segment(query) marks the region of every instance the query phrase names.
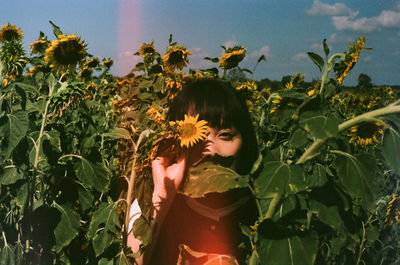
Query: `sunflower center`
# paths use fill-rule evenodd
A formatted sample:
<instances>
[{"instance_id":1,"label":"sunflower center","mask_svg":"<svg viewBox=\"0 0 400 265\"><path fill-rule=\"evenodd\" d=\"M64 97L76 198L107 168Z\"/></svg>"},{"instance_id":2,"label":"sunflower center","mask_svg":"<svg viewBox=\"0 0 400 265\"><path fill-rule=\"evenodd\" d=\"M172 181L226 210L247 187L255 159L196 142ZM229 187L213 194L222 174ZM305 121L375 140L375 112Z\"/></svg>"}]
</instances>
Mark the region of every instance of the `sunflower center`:
<instances>
[{"instance_id":1,"label":"sunflower center","mask_svg":"<svg viewBox=\"0 0 400 265\"><path fill-rule=\"evenodd\" d=\"M194 136L195 135L197 130L195 124L189 123L185 123L187 124L183 124L180 129L181 129L181 137L185 138L189 138Z\"/></svg>"},{"instance_id":2,"label":"sunflower center","mask_svg":"<svg viewBox=\"0 0 400 265\"><path fill-rule=\"evenodd\" d=\"M81 53L82 49L83 51L83 46L79 43L75 41L69 41L65 42L61 42L58 47L54 50L54 57L60 65L71 65L75 64L81 60L83 56Z\"/></svg>"},{"instance_id":3,"label":"sunflower center","mask_svg":"<svg viewBox=\"0 0 400 265\"><path fill-rule=\"evenodd\" d=\"M6 41L10 41L18 39L19 35L15 30L7 30L3 32L3 37Z\"/></svg>"},{"instance_id":4,"label":"sunflower center","mask_svg":"<svg viewBox=\"0 0 400 265\"><path fill-rule=\"evenodd\" d=\"M147 48L143 48L145 49L143 50L145 54L148 53L153 53L154 52L154 48L150 47L145 47Z\"/></svg>"},{"instance_id":5,"label":"sunflower center","mask_svg":"<svg viewBox=\"0 0 400 265\"><path fill-rule=\"evenodd\" d=\"M381 128L377 125L373 123L363 123L359 125L358 124L356 135L364 139L371 138L374 136L379 134L379 129Z\"/></svg>"},{"instance_id":6,"label":"sunflower center","mask_svg":"<svg viewBox=\"0 0 400 265\"><path fill-rule=\"evenodd\" d=\"M169 60L168 61L172 64L177 64L181 62L182 62L183 58L183 54L182 51L179 50L177 51L172 52L169 56Z\"/></svg>"}]
</instances>

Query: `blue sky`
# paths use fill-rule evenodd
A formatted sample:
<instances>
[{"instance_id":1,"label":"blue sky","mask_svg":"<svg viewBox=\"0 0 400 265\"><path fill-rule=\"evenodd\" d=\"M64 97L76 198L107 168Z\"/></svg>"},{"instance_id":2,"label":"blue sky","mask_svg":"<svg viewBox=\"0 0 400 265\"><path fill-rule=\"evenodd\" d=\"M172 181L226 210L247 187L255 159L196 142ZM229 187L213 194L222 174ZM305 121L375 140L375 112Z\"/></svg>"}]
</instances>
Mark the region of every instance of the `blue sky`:
<instances>
[{"instance_id":1,"label":"blue sky","mask_svg":"<svg viewBox=\"0 0 400 265\"><path fill-rule=\"evenodd\" d=\"M255 74L255 79L266 78L280 80L282 76L299 72L306 74L306 81L319 76L319 71L307 57L306 52L311 51L322 54L322 41L325 37L332 53L346 50L349 42L353 42L360 36L365 36L367 40L366 46L374 49L368 51L363 50L358 63L344 83L349 85L356 84L358 75L363 72L371 77L374 84L400 84L400 0L387 0L383 1L369 0L336 1L332 0L160 0L85 0L79 1L33 0L13 0L6 3L4 8L0 9L0 24L10 23L22 28L26 47L38 37L40 30L53 38L49 20L60 26L65 33L80 35L88 45L89 52L101 58L113 58L115 62L112 72L118 75L126 74L141 59L133 55L138 49L141 43L154 41L156 47L162 55L167 45L169 35L173 34L174 40L191 50L190 67L195 69L213 67L212 63L201 59L206 56L219 57L222 51L221 45L245 45L248 54L241 66L252 68L260 54L266 54L267 62L259 64Z\"/></svg>"}]
</instances>

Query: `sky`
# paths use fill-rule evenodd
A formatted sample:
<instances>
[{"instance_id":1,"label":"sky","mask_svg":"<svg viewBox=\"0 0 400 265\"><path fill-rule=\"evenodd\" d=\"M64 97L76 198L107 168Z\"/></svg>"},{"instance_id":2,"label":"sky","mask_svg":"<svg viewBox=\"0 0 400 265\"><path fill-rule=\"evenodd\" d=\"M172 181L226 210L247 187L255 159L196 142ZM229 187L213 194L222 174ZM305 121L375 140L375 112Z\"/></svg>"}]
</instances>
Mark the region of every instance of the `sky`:
<instances>
[{"instance_id":1,"label":"sky","mask_svg":"<svg viewBox=\"0 0 400 265\"><path fill-rule=\"evenodd\" d=\"M262 53L268 60L259 64L253 76L256 80L267 78L280 81L283 76L299 72L306 75L306 82L319 77L319 70L307 56L307 52L314 52L323 55L322 42L325 38L332 53L347 51L348 44L362 36L366 37L366 46L373 50L362 50L359 60L349 77L345 79L344 85L355 85L360 72L369 75L375 85L400 85L400 0L357 0L347 1L325 0L90 0L73 1L49 0L17 0L9 1L1 0L5 2L0 10L0 24L14 24L23 30L25 47L38 38L40 31L44 32L50 39L54 39L49 19L59 26L65 34L77 34L87 43L88 52L100 58L112 58L115 62L111 70L113 74L121 76L127 74L141 58L134 55L142 43L154 42L156 49L163 55L168 44L169 35L173 34L173 39L191 51L189 67L193 69L203 69L217 66L203 57L220 57L223 50L221 46L241 45L246 47L246 57L240 67L252 69Z\"/></svg>"}]
</instances>

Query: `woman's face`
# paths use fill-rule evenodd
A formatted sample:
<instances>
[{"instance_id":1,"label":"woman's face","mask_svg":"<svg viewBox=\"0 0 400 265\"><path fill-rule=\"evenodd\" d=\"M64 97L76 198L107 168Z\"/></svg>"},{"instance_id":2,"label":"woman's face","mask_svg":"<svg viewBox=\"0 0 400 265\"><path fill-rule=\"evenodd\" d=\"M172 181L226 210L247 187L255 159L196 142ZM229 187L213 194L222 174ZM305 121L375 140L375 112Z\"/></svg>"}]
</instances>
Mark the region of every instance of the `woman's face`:
<instances>
[{"instance_id":1,"label":"woman's face","mask_svg":"<svg viewBox=\"0 0 400 265\"><path fill-rule=\"evenodd\" d=\"M196 162L204 156L217 154L227 156L231 156L238 157L242 144L242 137L239 131L235 127L230 128L218 129L213 127L209 127L207 133L207 137L205 141L196 145L193 149L192 156L192 162Z\"/></svg>"}]
</instances>

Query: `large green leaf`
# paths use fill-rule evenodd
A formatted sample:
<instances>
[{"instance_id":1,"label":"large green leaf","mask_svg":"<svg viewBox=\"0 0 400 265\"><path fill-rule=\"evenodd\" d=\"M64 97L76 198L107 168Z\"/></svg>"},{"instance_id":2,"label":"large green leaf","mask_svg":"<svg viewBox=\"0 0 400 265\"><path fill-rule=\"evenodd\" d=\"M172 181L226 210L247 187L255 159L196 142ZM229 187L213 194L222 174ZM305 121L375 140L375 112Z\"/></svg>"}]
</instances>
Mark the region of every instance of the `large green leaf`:
<instances>
[{"instance_id":1,"label":"large green leaf","mask_svg":"<svg viewBox=\"0 0 400 265\"><path fill-rule=\"evenodd\" d=\"M317 187L322 186L328 181L327 174L325 166L319 163L315 163L314 165L313 163L313 170L312 174L308 174L306 178L306 182L308 187Z\"/></svg>"},{"instance_id":2,"label":"large green leaf","mask_svg":"<svg viewBox=\"0 0 400 265\"><path fill-rule=\"evenodd\" d=\"M4 126L5 126L2 130L8 138L8 145L6 150L5 151L5 158L7 159L10 155L11 153L21 140L26 134L27 131L29 126L28 113L25 111L19 110L7 115L8 119L8 123L3 125Z\"/></svg>"},{"instance_id":3,"label":"large green leaf","mask_svg":"<svg viewBox=\"0 0 400 265\"><path fill-rule=\"evenodd\" d=\"M56 204L56 209L61 212L61 219L60 221L54 230L55 240L56 241L54 247L56 252L59 252L62 248L66 246L78 235L80 224L80 215L75 212L70 206L64 205L60 205Z\"/></svg>"},{"instance_id":4,"label":"large green leaf","mask_svg":"<svg viewBox=\"0 0 400 265\"><path fill-rule=\"evenodd\" d=\"M257 197L262 198L271 198L275 193L287 195L285 194L295 193L303 190L306 188L304 179L304 175L302 167L298 165L290 165L283 163L279 161L267 161L263 163L263 168L259 176L255 180L255 185Z\"/></svg>"},{"instance_id":5,"label":"large green leaf","mask_svg":"<svg viewBox=\"0 0 400 265\"><path fill-rule=\"evenodd\" d=\"M76 169L76 173L81 182L89 187L93 187L100 192L105 192L107 189L109 183L107 171L103 166L99 164L95 164L88 160L80 156L80 161L77 165Z\"/></svg>"},{"instance_id":6,"label":"large green leaf","mask_svg":"<svg viewBox=\"0 0 400 265\"><path fill-rule=\"evenodd\" d=\"M12 184L21 179L23 179L23 173L18 170L15 166L9 166L4 168L4 174L1 176L0 180L0 184L5 185L7 185Z\"/></svg>"},{"instance_id":7,"label":"large green leaf","mask_svg":"<svg viewBox=\"0 0 400 265\"><path fill-rule=\"evenodd\" d=\"M300 124L304 129L317 138L325 138L334 136L338 134L338 122L332 117L327 116L314 112L308 112L301 113L300 120Z\"/></svg>"},{"instance_id":8,"label":"large green leaf","mask_svg":"<svg viewBox=\"0 0 400 265\"><path fill-rule=\"evenodd\" d=\"M114 235L108 231L104 229L101 229L93 238L93 248L97 257L101 255L112 243L114 239Z\"/></svg>"},{"instance_id":9,"label":"large green leaf","mask_svg":"<svg viewBox=\"0 0 400 265\"><path fill-rule=\"evenodd\" d=\"M308 52L307 54L308 54L310 58L318 67L319 68L321 73L322 73L322 69L324 65L324 61L322 57L321 56L317 54L312 52Z\"/></svg>"},{"instance_id":10,"label":"large green leaf","mask_svg":"<svg viewBox=\"0 0 400 265\"><path fill-rule=\"evenodd\" d=\"M376 195L376 178L376 160L371 156L367 154L362 154L355 156L348 154L344 153L341 155L337 155L333 163L334 167L338 174L339 180L347 190L351 196L358 198L363 198L362 202L364 206L371 210L375 209L374 208L374 203Z\"/></svg>"},{"instance_id":11,"label":"large green leaf","mask_svg":"<svg viewBox=\"0 0 400 265\"><path fill-rule=\"evenodd\" d=\"M294 231L271 221L272 220L266 220L258 227L258 237L259 241L258 246L258 251L260 264L267 265L297 265L314 264L318 249L318 238L316 233L310 232Z\"/></svg>"},{"instance_id":12,"label":"large green leaf","mask_svg":"<svg viewBox=\"0 0 400 265\"><path fill-rule=\"evenodd\" d=\"M222 166L215 161L209 160L206 159L190 168L187 179L181 192L187 196L194 198L204 197L207 193L216 192L220 193L225 192L232 189L239 188L248 187L248 177L237 174L233 169L226 167ZM219 157L223 159L223 157Z\"/></svg>"},{"instance_id":13,"label":"large green leaf","mask_svg":"<svg viewBox=\"0 0 400 265\"><path fill-rule=\"evenodd\" d=\"M113 137L111 138L118 139L120 138L123 139L131 140L132 139L130 134L128 130L124 128L115 128L109 132L101 134L104 136Z\"/></svg>"},{"instance_id":14,"label":"large green leaf","mask_svg":"<svg viewBox=\"0 0 400 265\"><path fill-rule=\"evenodd\" d=\"M0 264L3 265L14 265L15 263L15 255L10 245L5 245L3 249L0 252Z\"/></svg>"},{"instance_id":15,"label":"large green leaf","mask_svg":"<svg viewBox=\"0 0 400 265\"><path fill-rule=\"evenodd\" d=\"M117 214L118 207L117 203L113 202L114 203L106 203L102 202L99 206L99 208L93 213L92 220L91 220L88 232L88 236L89 238L93 238L100 226L105 228L105 230L113 232L117 232L118 231L120 226L119 224L118 213Z\"/></svg>"},{"instance_id":16,"label":"large green leaf","mask_svg":"<svg viewBox=\"0 0 400 265\"><path fill-rule=\"evenodd\" d=\"M396 173L400 175L400 133L392 128L388 128L385 132L384 134L382 146L383 155L387 163Z\"/></svg>"},{"instance_id":17,"label":"large green leaf","mask_svg":"<svg viewBox=\"0 0 400 265\"><path fill-rule=\"evenodd\" d=\"M132 232L135 238L141 241L142 241L143 245L147 246L151 241L152 237L152 223L145 219L143 215L142 215L137 219L134 221L132 228Z\"/></svg>"}]
</instances>

